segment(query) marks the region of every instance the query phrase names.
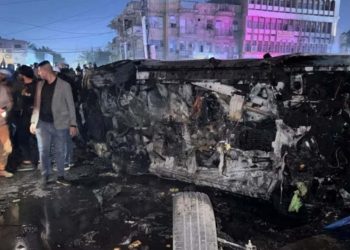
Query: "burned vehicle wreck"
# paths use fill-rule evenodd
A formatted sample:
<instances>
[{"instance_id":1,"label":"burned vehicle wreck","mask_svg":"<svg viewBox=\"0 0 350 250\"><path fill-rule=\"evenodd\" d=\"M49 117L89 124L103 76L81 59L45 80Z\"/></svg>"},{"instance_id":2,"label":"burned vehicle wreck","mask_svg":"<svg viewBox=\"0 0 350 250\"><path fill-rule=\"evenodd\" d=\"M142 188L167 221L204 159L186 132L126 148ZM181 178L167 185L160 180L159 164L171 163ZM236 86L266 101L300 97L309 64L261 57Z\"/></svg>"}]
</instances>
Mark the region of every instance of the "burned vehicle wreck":
<instances>
[{"instance_id":1,"label":"burned vehicle wreck","mask_svg":"<svg viewBox=\"0 0 350 250\"><path fill-rule=\"evenodd\" d=\"M241 195L268 200L275 194L280 199L303 199L312 202L335 202L348 194L350 134L349 130L350 56L290 55L265 59L220 60L215 59L188 61L157 61L149 60L121 61L100 67L87 75L84 82L85 94L83 110L87 135L99 156L110 159L115 170L131 173L152 173L159 176L216 188ZM298 211L298 205L289 211Z\"/></svg>"}]
</instances>

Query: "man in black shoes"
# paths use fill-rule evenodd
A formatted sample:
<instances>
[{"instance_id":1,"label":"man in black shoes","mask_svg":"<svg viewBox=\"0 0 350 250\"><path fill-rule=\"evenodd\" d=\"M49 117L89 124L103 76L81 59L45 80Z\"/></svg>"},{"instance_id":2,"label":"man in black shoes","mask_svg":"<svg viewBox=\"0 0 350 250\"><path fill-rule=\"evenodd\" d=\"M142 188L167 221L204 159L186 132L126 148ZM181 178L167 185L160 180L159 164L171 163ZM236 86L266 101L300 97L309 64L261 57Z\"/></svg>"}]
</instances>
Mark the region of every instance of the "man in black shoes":
<instances>
[{"instance_id":1,"label":"man in black shoes","mask_svg":"<svg viewBox=\"0 0 350 250\"><path fill-rule=\"evenodd\" d=\"M71 88L67 82L59 78L48 61L43 61L38 66L38 74L44 81L38 83L36 90L33 113L31 119L30 131L37 137L43 182L47 183L52 170L50 152L51 144L54 143L55 159L58 171L57 183L65 185L69 185L69 183L64 176L64 153L67 134L74 137L77 133L77 128L75 108Z\"/></svg>"}]
</instances>

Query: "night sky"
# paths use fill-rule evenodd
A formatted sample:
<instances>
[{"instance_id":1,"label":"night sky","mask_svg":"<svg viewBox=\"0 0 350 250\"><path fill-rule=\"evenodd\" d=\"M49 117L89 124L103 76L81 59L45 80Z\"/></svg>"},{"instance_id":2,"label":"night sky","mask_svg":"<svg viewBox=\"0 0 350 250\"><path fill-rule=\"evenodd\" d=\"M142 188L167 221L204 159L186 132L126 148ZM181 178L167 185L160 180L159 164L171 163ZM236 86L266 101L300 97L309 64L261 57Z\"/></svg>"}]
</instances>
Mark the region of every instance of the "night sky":
<instances>
[{"instance_id":1,"label":"night sky","mask_svg":"<svg viewBox=\"0 0 350 250\"><path fill-rule=\"evenodd\" d=\"M112 18L118 15L125 6L128 0L0 0L0 36L9 39L13 38L26 40L40 46L47 46L60 53L72 64L76 63L75 58L77 58L81 52L93 48L104 48L107 44L115 35L114 31L107 27ZM338 33L345 31L350 30L350 18L348 12L350 9L350 1L346 0L342 0L339 26Z\"/></svg>"}]
</instances>

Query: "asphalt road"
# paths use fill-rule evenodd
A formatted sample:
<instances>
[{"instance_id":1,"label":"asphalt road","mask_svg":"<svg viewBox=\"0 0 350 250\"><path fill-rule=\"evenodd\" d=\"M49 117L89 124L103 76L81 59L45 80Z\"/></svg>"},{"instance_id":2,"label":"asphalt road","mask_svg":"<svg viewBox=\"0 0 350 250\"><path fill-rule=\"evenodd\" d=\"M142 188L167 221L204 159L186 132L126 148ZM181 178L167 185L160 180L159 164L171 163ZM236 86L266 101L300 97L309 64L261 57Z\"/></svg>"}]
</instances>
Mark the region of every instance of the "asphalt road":
<instances>
[{"instance_id":1,"label":"asphalt road","mask_svg":"<svg viewBox=\"0 0 350 250\"><path fill-rule=\"evenodd\" d=\"M271 204L252 199L248 199L208 188L197 187L193 185L170 180L166 180L150 175L136 176L124 175L118 176L113 172L108 163L89 155L80 155L77 166L67 172L67 178L72 181L69 187L54 183L43 189L40 184L40 170L16 173L13 179L0 178L0 250L21 249L31 249L35 250L48 249L121 249L141 249L145 250L172 249L172 194L181 191L199 191L207 193L212 201L217 223L218 237L243 245L250 239L260 249L290 249L350 249L349 240L339 240L324 234L322 227L326 222L331 222L341 215L339 211L332 209L323 209L311 214L307 213L303 216L286 217L278 214ZM132 248L132 244L137 247Z\"/></svg>"}]
</instances>

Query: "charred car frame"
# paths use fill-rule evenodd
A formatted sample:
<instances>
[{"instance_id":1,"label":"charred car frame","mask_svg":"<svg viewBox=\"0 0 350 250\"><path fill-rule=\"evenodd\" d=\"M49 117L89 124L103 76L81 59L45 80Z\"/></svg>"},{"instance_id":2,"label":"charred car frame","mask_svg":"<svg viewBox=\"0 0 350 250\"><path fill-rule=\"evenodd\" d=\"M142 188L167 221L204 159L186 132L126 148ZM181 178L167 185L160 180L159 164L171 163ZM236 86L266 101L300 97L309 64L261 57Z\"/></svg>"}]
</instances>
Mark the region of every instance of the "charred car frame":
<instances>
[{"instance_id":1,"label":"charred car frame","mask_svg":"<svg viewBox=\"0 0 350 250\"><path fill-rule=\"evenodd\" d=\"M246 196L268 200L275 194L281 198L291 198L295 190L299 190L298 195L309 202L334 202L341 199L340 189L347 192L349 175L349 126L350 56L310 55L290 55L265 59L219 60L215 59L188 61L159 61L145 60L121 61L100 67L86 75L84 81L84 95L82 109L87 136L100 156L108 158L117 172L125 170L130 173L152 173L159 176L212 187Z\"/></svg>"}]
</instances>

